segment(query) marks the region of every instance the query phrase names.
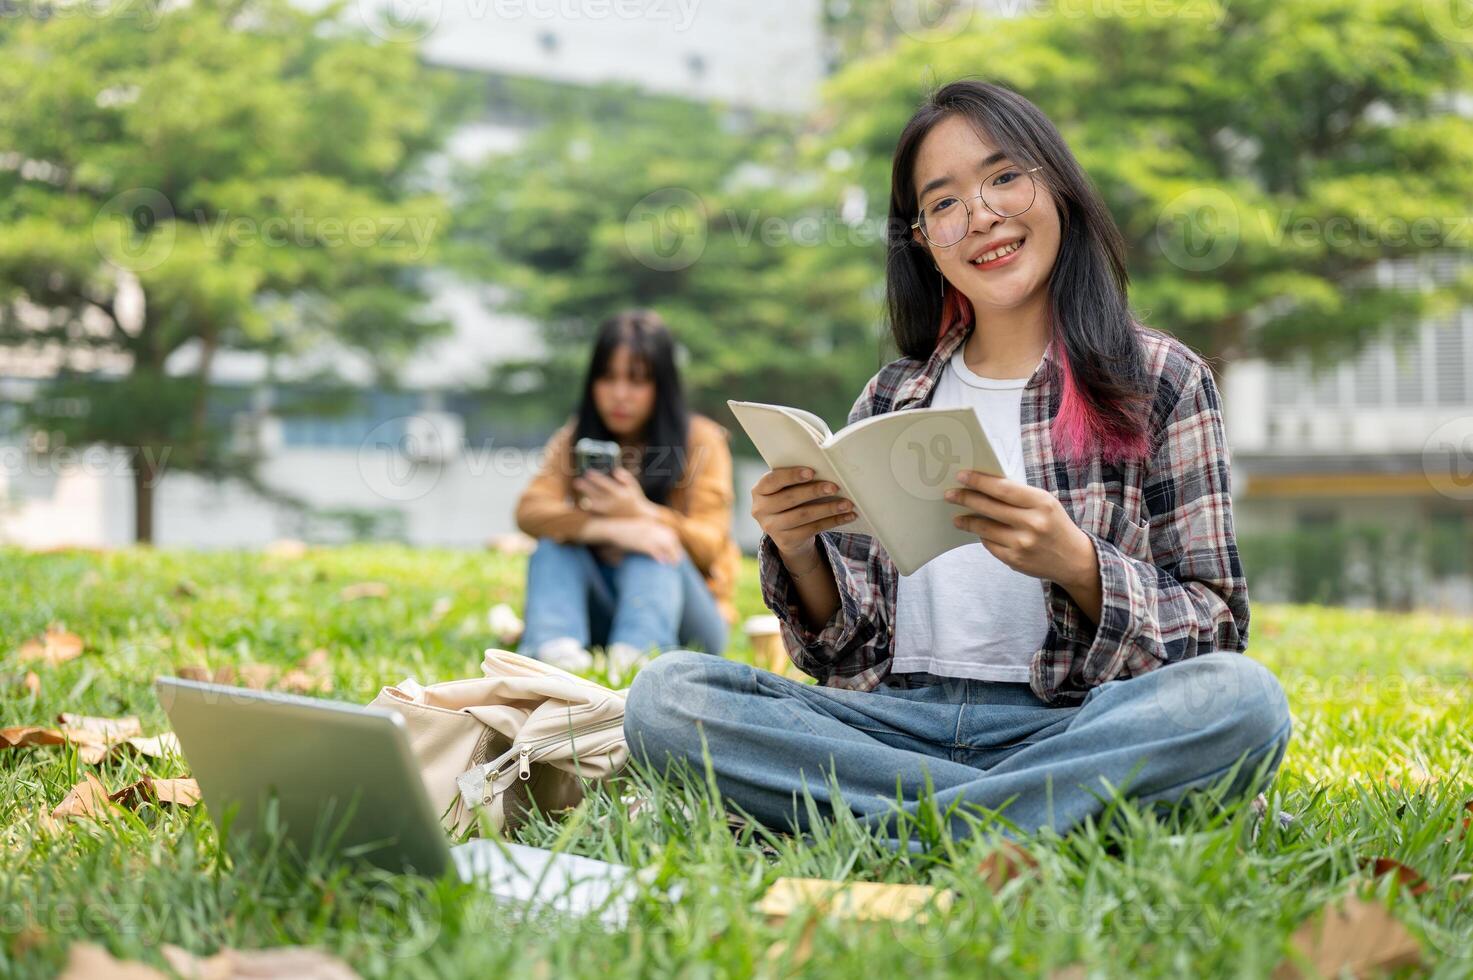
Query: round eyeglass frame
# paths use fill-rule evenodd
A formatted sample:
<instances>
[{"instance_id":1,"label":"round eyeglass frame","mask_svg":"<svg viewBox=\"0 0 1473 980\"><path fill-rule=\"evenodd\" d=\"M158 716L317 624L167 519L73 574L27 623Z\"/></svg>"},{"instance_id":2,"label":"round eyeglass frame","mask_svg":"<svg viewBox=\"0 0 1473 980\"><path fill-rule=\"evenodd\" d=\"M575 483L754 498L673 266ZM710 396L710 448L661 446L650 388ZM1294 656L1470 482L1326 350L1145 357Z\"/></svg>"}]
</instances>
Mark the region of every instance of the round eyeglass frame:
<instances>
[{"instance_id":1,"label":"round eyeglass frame","mask_svg":"<svg viewBox=\"0 0 1473 980\"><path fill-rule=\"evenodd\" d=\"M1034 194L1028 205L1019 211L1004 215L986 205L985 199L979 188L979 193L967 198L957 198L967 212L967 225L969 229L972 217L969 201L976 199L981 200L986 209L999 217L1010 217L1025 213L1036 199L1036 182L1034 182ZM912 230L920 230L929 243L938 248L947 248L955 245L966 238L966 232L955 241L943 244L933 240L922 225L921 218L925 210L921 208L916 219L910 226ZM983 179L982 183L1001 172L1015 168L1006 166L991 172ZM1044 168L1040 165L1021 171L1025 174L1031 174Z\"/></svg>"}]
</instances>

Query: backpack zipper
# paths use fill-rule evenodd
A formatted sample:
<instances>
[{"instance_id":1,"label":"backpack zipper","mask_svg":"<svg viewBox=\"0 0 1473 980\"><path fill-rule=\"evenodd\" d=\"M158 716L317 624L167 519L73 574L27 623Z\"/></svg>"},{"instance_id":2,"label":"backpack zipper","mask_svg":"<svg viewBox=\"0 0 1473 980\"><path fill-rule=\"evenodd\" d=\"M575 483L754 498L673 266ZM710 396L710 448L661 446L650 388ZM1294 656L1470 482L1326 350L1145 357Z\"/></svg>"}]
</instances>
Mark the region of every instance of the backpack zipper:
<instances>
[{"instance_id":1,"label":"backpack zipper","mask_svg":"<svg viewBox=\"0 0 1473 980\"><path fill-rule=\"evenodd\" d=\"M525 781L530 778L530 755L542 746L553 745L570 740L581 734L586 734L623 726L623 718L613 718L595 724L574 728L554 736L547 736L517 748L518 770L519 779ZM488 807L492 804L497 793L496 781L506 772L510 771L509 765L504 771L500 763L511 755L510 751L487 765L488 769L484 775L482 804Z\"/></svg>"}]
</instances>

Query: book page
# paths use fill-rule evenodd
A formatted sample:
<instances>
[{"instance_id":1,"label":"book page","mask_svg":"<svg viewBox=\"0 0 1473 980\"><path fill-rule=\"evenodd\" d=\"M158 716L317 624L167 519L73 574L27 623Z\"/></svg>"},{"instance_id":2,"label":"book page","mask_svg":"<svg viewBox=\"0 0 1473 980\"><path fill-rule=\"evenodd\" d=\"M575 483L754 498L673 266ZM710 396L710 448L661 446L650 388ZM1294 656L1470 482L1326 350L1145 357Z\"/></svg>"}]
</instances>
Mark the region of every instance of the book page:
<instances>
[{"instance_id":1,"label":"book page","mask_svg":"<svg viewBox=\"0 0 1473 980\"><path fill-rule=\"evenodd\" d=\"M783 406L728 400L727 404L770 469L792 466L807 466L813 469L816 479L836 483L842 489L839 494L816 498L814 502L834 500L842 496L854 501L856 512L861 509L859 502L843 490L848 485L819 444L824 436L815 431L815 422L825 435L829 429L816 415ZM866 514L860 513L855 520L832 529L849 533L872 534L873 530Z\"/></svg>"},{"instance_id":2,"label":"book page","mask_svg":"<svg viewBox=\"0 0 1473 980\"><path fill-rule=\"evenodd\" d=\"M908 575L938 555L958 546L978 542L977 534L954 527L952 516L969 512L967 508L944 500L946 490L961 486L955 474L964 468L999 475L1005 474L975 412L971 407L908 409L867 418L833 435L827 455L859 498L855 502L872 520L877 538L886 549L900 573Z\"/></svg>"}]
</instances>

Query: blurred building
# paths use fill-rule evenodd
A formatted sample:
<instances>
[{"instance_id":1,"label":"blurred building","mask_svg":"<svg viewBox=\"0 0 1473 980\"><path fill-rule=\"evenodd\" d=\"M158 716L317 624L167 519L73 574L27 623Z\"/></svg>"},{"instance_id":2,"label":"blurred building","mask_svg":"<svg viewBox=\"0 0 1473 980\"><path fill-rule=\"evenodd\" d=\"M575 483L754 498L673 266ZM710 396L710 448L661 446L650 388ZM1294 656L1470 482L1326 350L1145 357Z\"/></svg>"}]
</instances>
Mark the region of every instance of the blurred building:
<instances>
[{"instance_id":1,"label":"blurred building","mask_svg":"<svg viewBox=\"0 0 1473 980\"><path fill-rule=\"evenodd\" d=\"M1356 357L1317 367L1302 359L1284 365L1250 360L1231 365L1223 380L1224 412L1233 454L1235 511L1240 536L1254 543L1274 573L1258 575L1258 594L1310 598L1315 588L1331 589L1333 598L1364 604L1473 609L1473 469L1473 306L1420 324L1407 336L1387 336L1366 346ZM1380 284L1406 289L1451 282L1469 267L1457 254L1432 253L1417 261L1382 262L1377 271Z\"/></svg>"}]
</instances>

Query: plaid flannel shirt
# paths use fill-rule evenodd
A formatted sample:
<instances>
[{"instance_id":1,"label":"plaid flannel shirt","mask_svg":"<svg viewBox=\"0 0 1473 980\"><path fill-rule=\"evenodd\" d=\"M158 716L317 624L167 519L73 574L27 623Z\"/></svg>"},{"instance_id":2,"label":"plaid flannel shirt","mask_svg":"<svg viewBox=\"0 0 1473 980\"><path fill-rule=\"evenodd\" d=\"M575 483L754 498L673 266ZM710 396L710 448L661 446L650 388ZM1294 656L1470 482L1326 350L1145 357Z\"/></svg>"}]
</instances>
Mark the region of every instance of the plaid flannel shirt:
<instances>
[{"instance_id":1,"label":"plaid flannel shirt","mask_svg":"<svg viewBox=\"0 0 1473 980\"><path fill-rule=\"evenodd\" d=\"M1249 620L1248 592L1235 541L1230 492L1230 457L1223 430L1218 392L1208 365L1186 345L1161 331L1138 325L1155 385L1149 459L1120 466L1094 459L1080 468L1055 455L1048 430L1061 398L1059 355L1051 343L1023 392L1020 416L1027 483L1051 491L1095 545L1102 593L1100 622L1094 624L1062 586L1040 578L1049 621L1047 636L1030 661L1030 685L1037 696L1049 703L1081 701L1090 688L1204 653L1246 650ZM827 686L872 691L890 674L898 572L883 547L869 535L827 529L817 536L837 584L841 605L817 633L803 625L795 586L769 535L761 535L758 553L764 603L778 616L788 656L797 667ZM880 413L929 406L938 377L973 327L959 322L940 338L929 360L898 358L873 375L851 409L846 424Z\"/></svg>"}]
</instances>

